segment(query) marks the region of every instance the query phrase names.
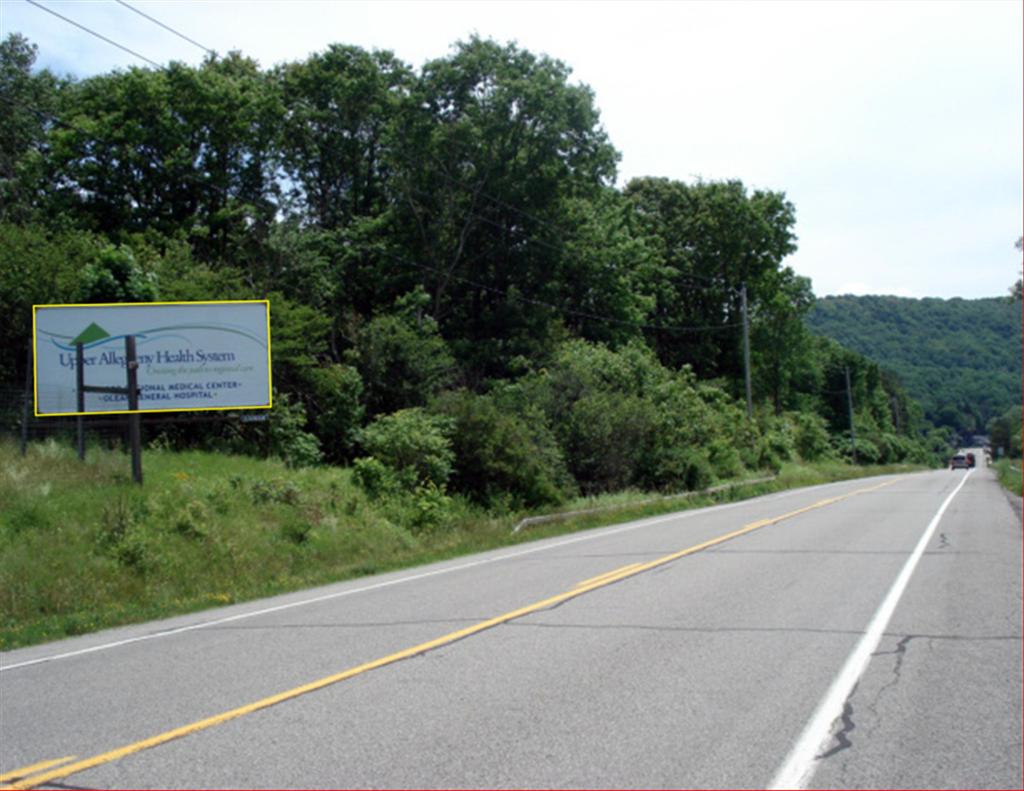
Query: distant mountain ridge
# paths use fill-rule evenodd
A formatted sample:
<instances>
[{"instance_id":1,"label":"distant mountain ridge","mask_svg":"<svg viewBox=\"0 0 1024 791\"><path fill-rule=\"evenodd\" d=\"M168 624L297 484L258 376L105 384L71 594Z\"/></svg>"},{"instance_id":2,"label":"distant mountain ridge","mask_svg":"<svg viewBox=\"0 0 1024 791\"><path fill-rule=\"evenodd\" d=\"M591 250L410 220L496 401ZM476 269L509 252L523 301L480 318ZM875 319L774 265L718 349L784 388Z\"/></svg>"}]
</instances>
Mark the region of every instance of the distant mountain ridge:
<instances>
[{"instance_id":1,"label":"distant mountain ridge","mask_svg":"<svg viewBox=\"0 0 1024 791\"><path fill-rule=\"evenodd\" d=\"M1021 303L1004 298L969 299L917 299L889 296L841 296L820 297L806 318L808 328L870 358L900 377L911 396L923 406L927 418L937 425L951 426L963 434L983 430L988 420L1021 403L1022 358Z\"/></svg>"}]
</instances>

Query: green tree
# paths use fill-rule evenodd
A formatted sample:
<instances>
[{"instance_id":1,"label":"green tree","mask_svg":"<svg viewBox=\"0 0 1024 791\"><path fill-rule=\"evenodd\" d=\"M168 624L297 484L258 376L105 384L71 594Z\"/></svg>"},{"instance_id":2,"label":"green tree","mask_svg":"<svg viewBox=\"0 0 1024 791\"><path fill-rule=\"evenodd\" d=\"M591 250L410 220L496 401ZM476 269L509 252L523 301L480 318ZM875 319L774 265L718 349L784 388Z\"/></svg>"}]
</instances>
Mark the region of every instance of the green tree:
<instances>
[{"instance_id":1,"label":"green tree","mask_svg":"<svg viewBox=\"0 0 1024 791\"><path fill-rule=\"evenodd\" d=\"M143 270L137 262L133 251L129 247L108 245L100 251L95 260L87 264L83 269L77 291L74 298L75 302L90 303L151 302L160 298L156 272Z\"/></svg>"},{"instance_id":2,"label":"green tree","mask_svg":"<svg viewBox=\"0 0 1024 791\"><path fill-rule=\"evenodd\" d=\"M398 107L413 80L411 70L388 52L367 52L357 47L335 44L303 61L278 67L274 75L279 84L285 110L280 148L281 163L294 186L290 194L294 210L306 221L324 229L344 228L356 217L376 215L387 208L389 131L397 115Z\"/></svg>"},{"instance_id":3,"label":"green tree","mask_svg":"<svg viewBox=\"0 0 1024 791\"><path fill-rule=\"evenodd\" d=\"M452 56L426 63L403 108L396 135L394 188L397 232L404 234L405 257L432 300L431 313L473 380L506 374L508 362L518 356L530 358L551 348L556 311L546 306L557 301L565 198L594 194L613 180L617 156L600 124L590 89L568 83L569 70L563 63L507 45L474 38L457 45Z\"/></svg>"},{"instance_id":4,"label":"green tree","mask_svg":"<svg viewBox=\"0 0 1024 791\"><path fill-rule=\"evenodd\" d=\"M32 306L38 304L57 304L73 301L78 291L81 272L95 261L102 244L90 234L70 231L52 232L38 225L22 225L0 222L0 314L5 318L0 324L0 383L15 387L23 386L27 363L26 352L32 335Z\"/></svg>"},{"instance_id":5,"label":"green tree","mask_svg":"<svg viewBox=\"0 0 1024 791\"><path fill-rule=\"evenodd\" d=\"M772 284L762 292L767 294L756 303L751 313L752 378L755 386L755 396L766 397L772 404L776 413L801 406L800 392L814 389L816 382L812 341L803 319L815 302L809 279L795 274L791 268L785 267L765 279Z\"/></svg>"},{"instance_id":6,"label":"green tree","mask_svg":"<svg viewBox=\"0 0 1024 791\"><path fill-rule=\"evenodd\" d=\"M36 73L32 71L37 55L37 47L19 34L13 32L0 42L0 220L24 220L30 216L39 185L41 162L47 151L47 133L56 104L59 82L47 69Z\"/></svg>"},{"instance_id":7,"label":"green tree","mask_svg":"<svg viewBox=\"0 0 1024 791\"><path fill-rule=\"evenodd\" d=\"M1024 279L1018 278L1017 282L1010 288L1011 297L1018 302L1024 301ZM1015 244L1015 248L1020 252L1024 247L1024 237L1019 237Z\"/></svg>"},{"instance_id":8,"label":"green tree","mask_svg":"<svg viewBox=\"0 0 1024 791\"><path fill-rule=\"evenodd\" d=\"M130 231L152 229L170 237L180 232L187 234L198 260L243 264L272 224L277 208L273 155L281 109L278 95L254 62L233 53L222 59L211 57L196 69L176 62L162 70L133 68L73 83L64 90L62 113L69 124L51 131L50 180L57 187L53 204L77 217L87 227L114 236Z\"/></svg>"},{"instance_id":9,"label":"green tree","mask_svg":"<svg viewBox=\"0 0 1024 791\"><path fill-rule=\"evenodd\" d=\"M662 361L673 368L689 363L703 377L725 376L735 383L742 382L741 303L740 286L746 284L750 310L757 311L762 303L771 304L783 282L777 274L782 260L795 250L795 210L782 193L756 190L749 194L740 181L684 183L658 177L631 180L624 193L634 206L640 233L647 236L659 259L649 288L655 301L651 323L666 329L649 331L648 339Z\"/></svg>"},{"instance_id":10,"label":"green tree","mask_svg":"<svg viewBox=\"0 0 1024 791\"><path fill-rule=\"evenodd\" d=\"M320 442L327 460L334 463L342 463L350 460L365 411L361 402L363 387L361 378L355 369L345 365L334 364L326 366L311 368L306 375L309 386L307 400L310 404L310 411L314 416L315 432Z\"/></svg>"},{"instance_id":11,"label":"green tree","mask_svg":"<svg viewBox=\"0 0 1024 791\"><path fill-rule=\"evenodd\" d=\"M379 315L360 329L354 347L346 356L362 377L367 411L372 416L416 406L425 406L432 397L454 381L455 363L433 319L425 314L428 298L424 292L416 291L397 301L394 313Z\"/></svg>"}]
</instances>

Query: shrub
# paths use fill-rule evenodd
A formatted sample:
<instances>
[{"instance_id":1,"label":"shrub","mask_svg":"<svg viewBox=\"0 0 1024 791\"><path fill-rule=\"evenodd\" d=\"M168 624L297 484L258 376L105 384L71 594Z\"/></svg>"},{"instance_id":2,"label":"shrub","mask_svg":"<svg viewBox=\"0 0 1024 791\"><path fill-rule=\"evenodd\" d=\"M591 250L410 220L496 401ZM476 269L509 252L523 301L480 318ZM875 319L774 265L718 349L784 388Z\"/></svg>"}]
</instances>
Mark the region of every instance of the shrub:
<instances>
[{"instance_id":1,"label":"shrub","mask_svg":"<svg viewBox=\"0 0 1024 791\"><path fill-rule=\"evenodd\" d=\"M274 406L269 415L267 426L268 449L269 455L279 457L290 467L314 466L322 461L322 455L319 442L315 436L305 431L306 415L302 403L294 402L284 393L275 394Z\"/></svg>"},{"instance_id":2,"label":"shrub","mask_svg":"<svg viewBox=\"0 0 1024 791\"><path fill-rule=\"evenodd\" d=\"M357 484L372 498L378 499L388 494L397 492L400 488L399 477L395 471L375 458L371 457L363 457L355 460L353 464L353 477Z\"/></svg>"},{"instance_id":3,"label":"shrub","mask_svg":"<svg viewBox=\"0 0 1024 791\"><path fill-rule=\"evenodd\" d=\"M424 292L417 291L397 301L395 313L379 316L371 321L359 332L354 348L347 357L358 370L364 384L366 408L371 415L391 413L402 409L426 405L431 397L448 385L454 377L455 362L433 319L422 314Z\"/></svg>"},{"instance_id":4,"label":"shrub","mask_svg":"<svg viewBox=\"0 0 1024 791\"><path fill-rule=\"evenodd\" d=\"M793 428L793 441L795 449L802 460L809 461L814 461L831 458L834 454L825 418L817 414L808 412L796 412L787 414Z\"/></svg>"},{"instance_id":5,"label":"shrub","mask_svg":"<svg viewBox=\"0 0 1024 791\"><path fill-rule=\"evenodd\" d=\"M421 407L397 411L392 414L380 417L359 433L359 441L366 452L380 463L394 472L398 481L405 489L412 490L416 486L431 483L444 487L452 471L454 457L448 437L452 430L452 420L441 416L428 414Z\"/></svg>"},{"instance_id":6,"label":"shrub","mask_svg":"<svg viewBox=\"0 0 1024 791\"><path fill-rule=\"evenodd\" d=\"M514 412L499 409L493 398L464 391L444 393L431 406L431 410L453 420L452 446L455 460L451 482L455 490L482 504L492 505L500 500L512 507L532 507L560 503L570 496L575 486L553 436L545 427L542 420L535 420L532 425Z\"/></svg>"},{"instance_id":7,"label":"shrub","mask_svg":"<svg viewBox=\"0 0 1024 791\"><path fill-rule=\"evenodd\" d=\"M362 380L357 370L348 365L334 365L312 368L306 372L310 393L310 399L315 408L315 429L327 460L334 462L343 462L350 458L356 439L356 435L363 419L364 411L361 401L363 390Z\"/></svg>"},{"instance_id":8,"label":"shrub","mask_svg":"<svg viewBox=\"0 0 1024 791\"><path fill-rule=\"evenodd\" d=\"M696 490L707 488L714 481L714 471L707 454L699 447L664 443L658 446L651 455L649 464L640 482L645 488L665 491Z\"/></svg>"},{"instance_id":9,"label":"shrub","mask_svg":"<svg viewBox=\"0 0 1024 791\"><path fill-rule=\"evenodd\" d=\"M564 446L571 470L582 488L589 493L624 489L639 483L641 465L654 448L658 422L657 410L648 399L612 391L594 393L576 401L571 410L568 421L562 428Z\"/></svg>"}]
</instances>

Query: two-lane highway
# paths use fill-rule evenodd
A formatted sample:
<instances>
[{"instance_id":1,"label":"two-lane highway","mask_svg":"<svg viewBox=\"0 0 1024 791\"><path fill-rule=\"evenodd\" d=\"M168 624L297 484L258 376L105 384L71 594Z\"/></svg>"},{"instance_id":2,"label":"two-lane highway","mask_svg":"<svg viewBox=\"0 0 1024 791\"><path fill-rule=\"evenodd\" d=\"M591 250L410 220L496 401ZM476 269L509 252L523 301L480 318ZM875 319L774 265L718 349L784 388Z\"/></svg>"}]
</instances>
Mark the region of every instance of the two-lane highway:
<instances>
[{"instance_id":1,"label":"two-lane highway","mask_svg":"<svg viewBox=\"0 0 1024 791\"><path fill-rule=\"evenodd\" d=\"M0 782L20 787L749 787L808 785L827 787L1022 787L1021 518L986 468L968 472L948 470L833 484L596 530L216 611L0 654Z\"/></svg>"}]
</instances>

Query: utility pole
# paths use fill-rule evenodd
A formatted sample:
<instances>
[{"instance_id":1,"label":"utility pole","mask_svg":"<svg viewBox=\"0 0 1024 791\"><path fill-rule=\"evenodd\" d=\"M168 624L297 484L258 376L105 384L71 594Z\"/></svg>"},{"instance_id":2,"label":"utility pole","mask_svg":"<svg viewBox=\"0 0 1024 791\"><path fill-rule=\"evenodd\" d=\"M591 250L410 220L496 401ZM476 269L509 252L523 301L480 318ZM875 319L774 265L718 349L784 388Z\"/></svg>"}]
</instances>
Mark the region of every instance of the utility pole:
<instances>
[{"instance_id":1,"label":"utility pole","mask_svg":"<svg viewBox=\"0 0 1024 791\"><path fill-rule=\"evenodd\" d=\"M743 349L745 376L745 388L747 412L748 419L752 419L752 390L750 360L749 321L746 286L743 282L740 289L743 324Z\"/></svg>"},{"instance_id":2,"label":"utility pole","mask_svg":"<svg viewBox=\"0 0 1024 791\"><path fill-rule=\"evenodd\" d=\"M845 377L847 393L848 408L851 438L851 446L853 463L857 464L856 437L854 419L854 412L851 383L849 366L845 366Z\"/></svg>"}]
</instances>

